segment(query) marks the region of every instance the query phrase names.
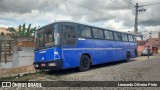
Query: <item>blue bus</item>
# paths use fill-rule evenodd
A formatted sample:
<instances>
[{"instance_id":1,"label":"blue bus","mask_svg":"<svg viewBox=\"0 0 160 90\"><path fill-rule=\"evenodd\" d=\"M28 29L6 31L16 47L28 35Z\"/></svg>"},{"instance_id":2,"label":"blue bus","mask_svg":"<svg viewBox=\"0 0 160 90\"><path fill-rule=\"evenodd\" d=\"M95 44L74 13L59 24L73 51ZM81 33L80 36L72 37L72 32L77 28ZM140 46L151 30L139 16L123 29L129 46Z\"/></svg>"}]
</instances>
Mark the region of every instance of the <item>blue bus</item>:
<instances>
[{"instance_id":1,"label":"blue bus","mask_svg":"<svg viewBox=\"0 0 160 90\"><path fill-rule=\"evenodd\" d=\"M60 21L45 26L38 29L37 32L37 36L35 53L34 62L34 68L38 70L56 70L63 69L74 68L78 67L80 71L85 71L89 69L91 65L95 65L100 64L117 61L124 60L129 61L131 57L132 58L136 58L137 56L137 47L136 36L132 34L124 33L107 29L92 26L73 22L61 21Z\"/></svg>"}]
</instances>

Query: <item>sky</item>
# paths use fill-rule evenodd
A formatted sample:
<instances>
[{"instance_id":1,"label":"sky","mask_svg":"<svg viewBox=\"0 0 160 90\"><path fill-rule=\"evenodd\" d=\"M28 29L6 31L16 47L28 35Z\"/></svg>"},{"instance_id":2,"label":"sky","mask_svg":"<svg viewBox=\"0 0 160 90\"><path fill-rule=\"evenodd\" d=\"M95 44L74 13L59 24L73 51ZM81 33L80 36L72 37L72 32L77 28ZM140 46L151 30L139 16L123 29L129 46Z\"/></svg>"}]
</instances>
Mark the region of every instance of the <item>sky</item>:
<instances>
[{"instance_id":1,"label":"sky","mask_svg":"<svg viewBox=\"0 0 160 90\"><path fill-rule=\"evenodd\" d=\"M0 27L16 27L23 24L24 23L28 24L32 24L32 26L42 26L46 25L55 21L65 21L63 20L78 22L96 26L123 32L133 31L134 29L135 11L135 7L133 6L137 3L141 6L155 3L160 2L160 0L0 0ZM160 4L156 4L154 5L145 6L138 8L141 9L146 9L146 11L144 12L139 12L138 19L139 26L138 27L139 31L155 31L159 30L160 32L160 15L159 11L160 7Z\"/></svg>"}]
</instances>

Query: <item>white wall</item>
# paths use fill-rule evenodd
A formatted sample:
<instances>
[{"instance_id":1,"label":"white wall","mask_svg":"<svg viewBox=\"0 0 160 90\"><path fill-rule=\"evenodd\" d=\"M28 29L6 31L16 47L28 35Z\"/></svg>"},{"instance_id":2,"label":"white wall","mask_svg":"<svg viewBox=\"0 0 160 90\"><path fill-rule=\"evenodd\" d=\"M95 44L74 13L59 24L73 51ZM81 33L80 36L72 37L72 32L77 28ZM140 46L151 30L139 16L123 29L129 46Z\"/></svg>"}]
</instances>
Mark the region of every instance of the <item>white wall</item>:
<instances>
[{"instance_id":1,"label":"white wall","mask_svg":"<svg viewBox=\"0 0 160 90\"><path fill-rule=\"evenodd\" d=\"M4 63L6 62L1 62L0 65L0 69L11 68L12 68L12 62L8 62Z\"/></svg>"},{"instance_id":2,"label":"white wall","mask_svg":"<svg viewBox=\"0 0 160 90\"><path fill-rule=\"evenodd\" d=\"M21 66L32 65L34 60L34 52L32 51L18 51L18 66Z\"/></svg>"},{"instance_id":3,"label":"white wall","mask_svg":"<svg viewBox=\"0 0 160 90\"><path fill-rule=\"evenodd\" d=\"M14 67L18 67L23 66L32 65L34 61L34 48L30 48L24 47L23 46L22 51L18 51L18 52L13 54L13 61L11 62L4 63L0 63L0 69L10 68Z\"/></svg>"}]
</instances>

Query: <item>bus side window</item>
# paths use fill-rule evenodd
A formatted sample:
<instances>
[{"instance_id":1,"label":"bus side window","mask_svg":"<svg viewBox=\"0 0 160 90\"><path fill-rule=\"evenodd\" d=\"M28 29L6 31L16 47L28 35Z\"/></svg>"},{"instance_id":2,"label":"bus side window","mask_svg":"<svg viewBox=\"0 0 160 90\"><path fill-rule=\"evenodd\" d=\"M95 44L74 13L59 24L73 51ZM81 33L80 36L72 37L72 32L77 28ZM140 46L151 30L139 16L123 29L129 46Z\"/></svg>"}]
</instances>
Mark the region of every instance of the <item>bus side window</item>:
<instances>
[{"instance_id":1,"label":"bus side window","mask_svg":"<svg viewBox=\"0 0 160 90\"><path fill-rule=\"evenodd\" d=\"M109 35L111 40L114 40L113 33L112 31L109 31Z\"/></svg>"},{"instance_id":2,"label":"bus side window","mask_svg":"<svg viewBox=\"0 0 160 90\"><path fill-rule=\"evenodd\" d=\"M137 42L137 36L133 36L135 37L135 42Z\"/></svg>"},{"instance_id":3,"label":"bus side window","mask_svg":"<svg viewBox=\"0 0 160 90\"><path fill-rule=\"evenodd\" d=\"M79 37L84 37L91 38L92 37L91 32L91 28L89 27L82 26L78 26L78 33Z\"/></svg>"},{"instance_id":4,"label":"bus side window","mask_svg":"<svg viewBox=\"0 0 160 90\"><path fill-rule=\"evenodd\" d=\"M124 41L128 41L128 38L126 34L122 34L122 40Z\"/></svg>"},{"instance_id":5,"label":"bus side window","mask_svg":"<svg viewBox=\"0 0 160 90\"><path fill-rule=\"evenodd\" d=\"M85 33L85 37L87 37L91 38L92 37L91 32L91 28L89 27L85 27L84 29Z\"/></svg>"},{"instance_id":6,"label":"bus side window","mask_svg":"<svg viewBox=\"0 0 160 90\"><path fill-rule=\"evenodd\" d=\"M93 36L94 38L99 39L104 39L103 30L95 28L92 28Z\"/></svg>"},{"instance_id":7,"label":"bus side window","mask_svg":"<svg viewBox=\"0 0 160 90\"><path fill-rule=\"evenodd\" d=\"M121 39L121 33L115 32L114 31L114 36L115 40L120 41L121 41L122 37Z\"/></svg>"},{"instance_id":8,"label":"bus side window","mask_svg":"<svg viewBox=\"0 0 160 90\"><path fill-rule=\"evenodd\" d=\"M64 24L62 28L63 34L63 38L65 38L69 37L69 27L65 25Z\"/></svg>"},{"instance_id":9,"label":"bus side window","mask_svg":"<svg viewBox=\"0 0 160 90\"><path fill-rule=\"evenodd\" d=\"M79 25L77 27L78 30L77 31L79 37L85 37L85 34L84 27L83 27Z\"/></svg>"},{"instance_id":10,"label":"bus side window","mask_svg":"<svg viewBox=\"0 0 160 90\"><path fill-rule=\"evenodd\" d=\"M74 26L70 26L70 38L72 39L76 39L77 38L76 35L76 28Z\"/></svg>"},{"instance_id":11,"label":"bus side window","mask_svg":"<svg viewBox=\"0 0 160 90\"><path fill-rule=\"evenodd\" d=\"M136 42L136 36L133 35L133 41Z\"/></svg>"},{"instance_id":12,"label":"bus side window","mask_svg":"<svg viewBox=\"0 0 160 90\"><path fill-rule=\"evenodd\" d=\"M105 39L110 39L109 31L105 31Z\"/></svg>"},{"instance_id":13,"label":"bus side window","mask_svg":"<svg viewBox=\"0 0 160 90\"><path fill-rule=\"evenodd\" d=\"M129 41L132 42L133 42L133 38L132 35L128 35Z\"/></svg>"},{"instance_id":14,"label":"bus side window","mask_svg":"<svg viewBox=\"0 0 160 90\"><path fill-rule=\"evenodd\" d=\"M63 25L62 29L63 33L63 45L75 45L76 43L77 34L76 36L76 30L75 26L71 26Z\"/></svg>"},{"instance_id":15,"label":"bus side window","mask_svg":"<svg viewBox=\"0 0 160 90\"><path fill-rule=\"evenodd\" d=\"M104 31L105 35L105 39L107 39L114 40L113 35L114 34L110 31Z\"/></svg>"}]
</instances>

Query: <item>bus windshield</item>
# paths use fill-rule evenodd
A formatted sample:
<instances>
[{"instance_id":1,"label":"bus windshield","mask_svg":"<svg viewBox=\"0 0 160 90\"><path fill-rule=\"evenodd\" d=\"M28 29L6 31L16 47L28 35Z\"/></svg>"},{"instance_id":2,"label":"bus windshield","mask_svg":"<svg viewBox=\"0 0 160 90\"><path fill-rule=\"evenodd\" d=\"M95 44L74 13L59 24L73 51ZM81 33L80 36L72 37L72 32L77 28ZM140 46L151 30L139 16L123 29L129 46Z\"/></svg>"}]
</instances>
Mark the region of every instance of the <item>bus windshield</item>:
<instances>
[{"instance_id":1,"label":"bus windshield","mask_svg":"<svg viewBox=\"0 0 160 90\"><path fill-rule=\"evenodd\" d=\"M42 49L48 47L54 46L55 45L59 45L60 43L60 32L58 28L58 24L53 24L55 25L51 24L53 25L49 25L39 29L37 32L36 48L37 49Z\"/></svg>"}]
</instances>

